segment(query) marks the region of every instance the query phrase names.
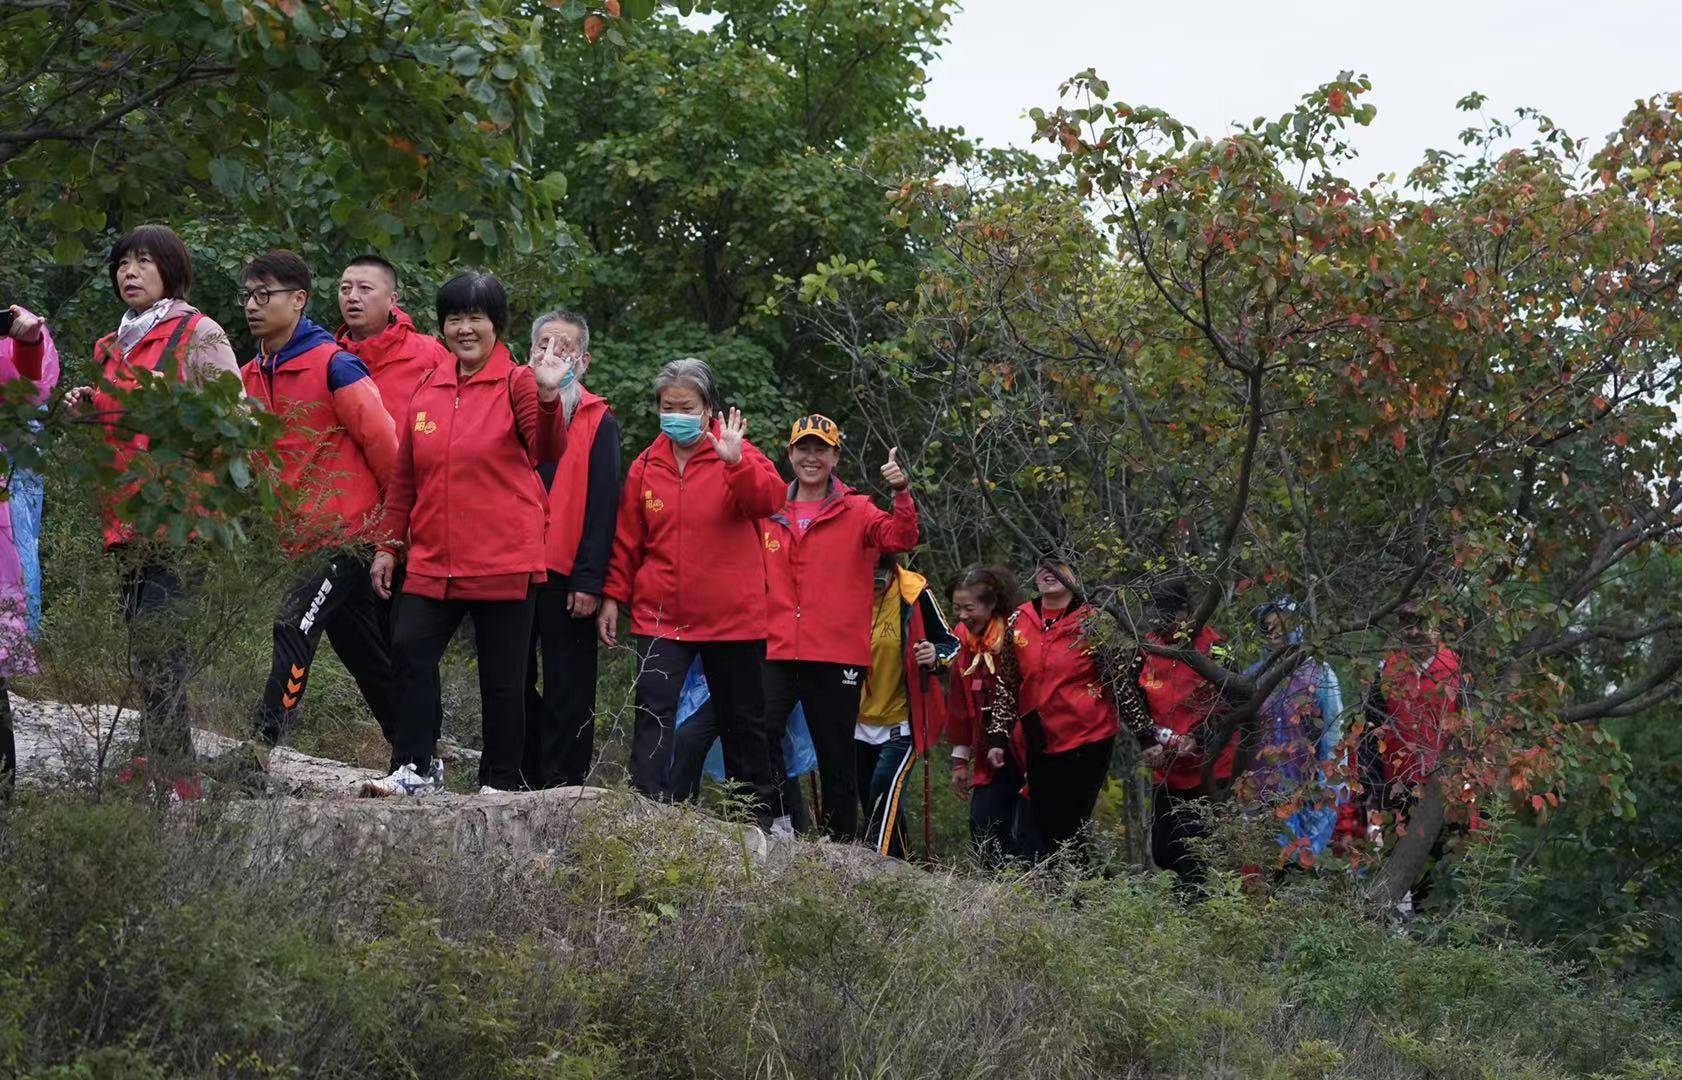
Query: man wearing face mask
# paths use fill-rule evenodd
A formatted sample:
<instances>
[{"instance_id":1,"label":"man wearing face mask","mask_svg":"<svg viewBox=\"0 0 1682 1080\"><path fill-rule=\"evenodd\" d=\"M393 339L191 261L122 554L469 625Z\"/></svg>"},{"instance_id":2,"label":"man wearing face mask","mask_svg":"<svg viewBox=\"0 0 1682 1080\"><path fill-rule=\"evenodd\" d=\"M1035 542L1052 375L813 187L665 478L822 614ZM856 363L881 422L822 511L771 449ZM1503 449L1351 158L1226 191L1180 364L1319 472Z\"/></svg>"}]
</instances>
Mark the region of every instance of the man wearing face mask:
<instances>
[{"instance_id":1,"label":"man wearing face mask","mask_svg":"<svg viewBox=\"0 0 1682 1080\"><path fill-rule=\"evenodd\" d=\"M780 510L787 492L773 465L744 438L747 423L735 408L724 419L713 372L702 360L686 359L666 364L653 383L662 432L630 467L620 504L618 526L597 623L602 642L617 644L619 609L628 606L639 662L635 693L637 710L630 765L631 783L642 793L662 799L670 797L676 711L686 672L698 656L706 677L722 742L726 775L753 789L756 815L767 828L780 811L761 677L767 636L766 578L759 521Z\"/></svg>"},{"instance_id":2,"label":"man wearing face mask","mask_svg":"<svg viewBox=\"0 0 1682 1080\"><path fill-rule=\"evenodd\" d=\"M241 369L246 392L286 423L275 447L279 477L293 495L281 522L282 544L299 562L301 573L283 599L275 620L271 672L256 712L256 727L269 747L281 741L306 688L309 669L323 631L352 675L389 742L396 734L396 696L386 620L368 578L369 564L357 548L374 534L376 508L393 468L397 446L395 426L363 361L340 349L331 334L304 315L312 283L309 269L295 253L276 249L248 262L241 297L248 328L258 343L259 354Z\"/></svg>"},{"instance_id":3,"label":"man wearing face mask","mask_svg":"<svg viewBox=\"0 0 1682 1080\"><path fill-rule=\"evenodd\" d=\"M568 425L569 441L559 461L540 464L538 471L548 489L547 581L535 589L536 605L527 674L527 719L523 773L526 786L536 788L583 784L593 759L597 655L595 622L615 533L619 490L619 425L606 400L586 390L582 382L590 364L588 324L582 315L558 308L538 317L532 328L531 362L550 352L573 361L560 389L560 405Z\"/></svg>"}]
</instances>

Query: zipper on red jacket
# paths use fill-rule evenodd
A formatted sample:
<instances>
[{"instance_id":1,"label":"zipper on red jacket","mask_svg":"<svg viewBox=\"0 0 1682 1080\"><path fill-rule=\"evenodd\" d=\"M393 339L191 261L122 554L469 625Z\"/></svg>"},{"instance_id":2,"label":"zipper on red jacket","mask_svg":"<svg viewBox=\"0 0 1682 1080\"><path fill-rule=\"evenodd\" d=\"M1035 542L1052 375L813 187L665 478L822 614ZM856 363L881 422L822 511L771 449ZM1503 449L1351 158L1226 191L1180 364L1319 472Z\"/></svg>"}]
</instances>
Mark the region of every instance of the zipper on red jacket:
<instances>
[{"instance_id":1,"label":"zipper on red jacket","mask_svg":"<svg viewBox=\"0 0 1682 1080\"><path fill-rule=\"evenodd\" d=\"M674 591L674 610L673 640L682 641L681 635L683 624L681 617L681 607L683 591L681 580L681 569L684 565L683 558L683 497L685 486L684 474L688 464L693 464L693 457L684 467L676 469L678 486L678 503L676 519L676 526L678 553L676 561L677 572L680 578ZM673 460L676 467L676 455L674 451Z\"/></svg>"},{"instance_id":2,"label":"zipper on red jacket","mask_svg":"<svg viewBox=\"0 0 1682 1080\"><path fill-rule=\"evenodd\" d=\"M450 585L453 575L453 552L452 519L450 515L450 467L453 461L453 439L459 416L459 408L461 396L461 382L458 370L458 381L456 385L449 434L447 438L443 472L444 480L444 515L446 552L445 567L445 600L450 598Z\"/></svg>"},{"instance_id":3,"label":"zipper on red jacket","mask_svg":"<svg viewBox=\"0 0 1682 1080\"><path fill-rule=\"evenodd\" d=\"M794 620L794 650L796 662L801 659L801 619L802 615L800 583L800 566L796 564L792 575L795 597ZM795 560L800 548L803 537L799 530L798 522L793 522L790 530L792 538L790 554L791 560ZM807 528L815 527L817 523L815 519Z\"/></svg>"},{"instance_id":4,"label":"zipper on red jacket","mask_svg":"<svg viewBox=\"0 0 1682 1080\"><path fill-rule=\"evenodd\" d=\"M790 520L789 531L791 537L790 558L792 562L809 532L817 527L820 521L829 519L823 513L828 508L826 499L820 506L819 511L814 515L805 532L801 531L797 520ZM802 613L799 566L795 566L792 576L795 597L794 614L794 658L797 662L801 659Z\"/></svg>"}]
</instances>

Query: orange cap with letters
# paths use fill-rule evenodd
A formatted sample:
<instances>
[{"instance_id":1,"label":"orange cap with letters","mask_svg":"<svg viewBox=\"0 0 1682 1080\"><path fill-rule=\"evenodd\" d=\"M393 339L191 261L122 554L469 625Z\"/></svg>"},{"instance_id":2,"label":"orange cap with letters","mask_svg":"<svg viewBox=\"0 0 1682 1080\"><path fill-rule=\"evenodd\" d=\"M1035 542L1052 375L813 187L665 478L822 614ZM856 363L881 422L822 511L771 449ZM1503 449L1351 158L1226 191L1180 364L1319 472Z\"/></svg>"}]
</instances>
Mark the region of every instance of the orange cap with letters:
<instances>
[{"instance_id":1,"label":"orange cap with letters","mask_svg":"<svg viewBox=\"0 0 1682 1080\"><path fill-rule=\"evenodd\" d=\"M842 440L840 429L832 420L820 414L812 414L796 420L792 427L788 445L792 446L804 437L815 437L832 446L840 448Z\"/></svg>"}]
</instances>

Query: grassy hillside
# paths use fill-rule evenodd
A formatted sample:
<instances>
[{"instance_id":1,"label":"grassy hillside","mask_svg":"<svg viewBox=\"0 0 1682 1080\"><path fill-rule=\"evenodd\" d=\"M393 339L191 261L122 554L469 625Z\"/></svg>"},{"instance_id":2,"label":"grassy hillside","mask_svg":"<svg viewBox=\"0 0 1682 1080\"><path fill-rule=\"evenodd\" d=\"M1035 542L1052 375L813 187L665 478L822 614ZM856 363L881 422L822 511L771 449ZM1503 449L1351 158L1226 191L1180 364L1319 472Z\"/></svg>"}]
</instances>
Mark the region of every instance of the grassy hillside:
<instances>
[{"instance_id":1,"label":"grassy hillside","mask_svg":"<svg viewBox=\"0 0 1682 1080\"><path fill-rule=\"evenodd\" d=\"M826 860L809 844L779 870L752 866L690 815L650 821L604 815L548 860L465 859L439 847L342 864L325 857L259 873L247 867L214 808L199 816L160 814L143 803L29 795L0 812L0 1075L40 1077L1083 1077L1497 1077L1682 1075L1682 1040L1666 1016L1589 985L1532 949L1471 939L1423 945L1353 915L1349 899L1327 884L1306 880L1263 898L1229 888L1192 907L1177 903L1161 878L990 880Z\"/></svg>"}]
</instances>

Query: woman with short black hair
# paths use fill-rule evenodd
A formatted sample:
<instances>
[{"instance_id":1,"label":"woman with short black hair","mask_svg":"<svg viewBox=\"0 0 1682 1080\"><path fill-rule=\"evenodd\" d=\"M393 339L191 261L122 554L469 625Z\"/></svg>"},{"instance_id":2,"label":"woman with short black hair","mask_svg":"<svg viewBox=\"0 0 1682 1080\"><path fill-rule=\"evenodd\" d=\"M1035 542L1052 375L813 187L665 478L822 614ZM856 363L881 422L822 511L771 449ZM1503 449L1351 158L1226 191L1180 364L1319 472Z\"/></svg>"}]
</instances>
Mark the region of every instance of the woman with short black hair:
<instances>
[{"instance_id":1,"label":"woman with short black hair","mask_svg":"<svg viewBox=\"0 0 1682 1080\"><path fill-rule=\"evenodd\" d=\"M187 382L202 383L225 372L238 379L240 369L225 330L186 301L194 279L192 257L178 235L166 225L142 225L118 239L107 259L112 290L127 308L117 329L96 342L93 356L99 382L70 390L64 400L71 409L89 409L103 423L115 466L120 472L149 446L147 437L129 430L116 394L136 388L141 372L163 370ZM149 758L184 758L192 755L184 686L192 664L183 650L174 647L163 656L144 660L138 672L142 699L140 751ZM160 558L149 556L125 561L122 591L123 612L130 624L152 620L179 601L184 588L174 565ZM127 488L102 493L104 545L113 555L127 551L137 538L133 527L119 517L115 509L133 493Z\"/></svg>"},{"instance_id":2,"label":"woman with short black hair","mask_svg":"<svg viewBox=\"0 0 1682 1080\"><path fill-rule=\"evenodd\" d=\"M534 608L531 587L546 578L545 534L547 497L536 466L559 459L567 438L559 391L571 362L549 349L526 366L516 365L502 338L508 322L508 301L501 282L489 275L470 271L450 279L437 293L437 313L442 338L453 359L430 372L417 387L403 418L396 469L387 494L381 544L371 571L376 592L389 599L396 558L403 553L407 567L392 637L400 692L397 767L389 776L363 785L364 795L422 795L438 786L431 768L440 695L438 663L463 616L472 615L478 660L484 740L479 775L482 793L518 789L524 737L526 659Z\"/></svg>"}]
</instances>

